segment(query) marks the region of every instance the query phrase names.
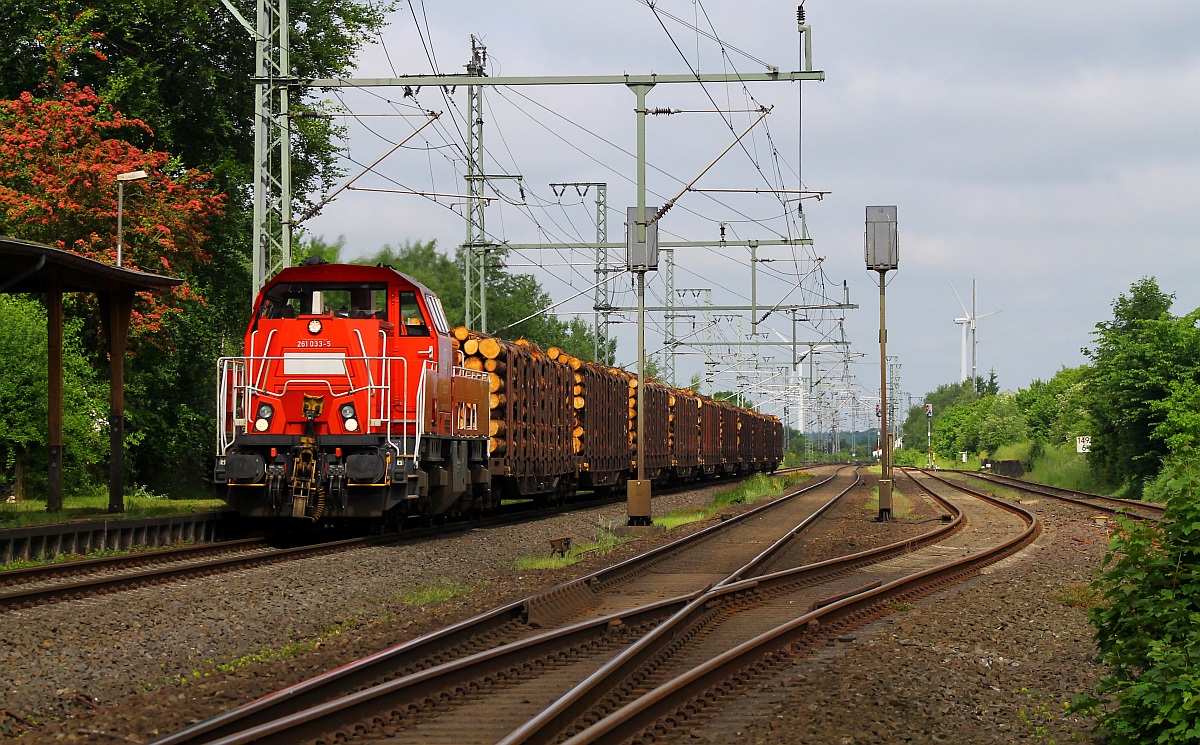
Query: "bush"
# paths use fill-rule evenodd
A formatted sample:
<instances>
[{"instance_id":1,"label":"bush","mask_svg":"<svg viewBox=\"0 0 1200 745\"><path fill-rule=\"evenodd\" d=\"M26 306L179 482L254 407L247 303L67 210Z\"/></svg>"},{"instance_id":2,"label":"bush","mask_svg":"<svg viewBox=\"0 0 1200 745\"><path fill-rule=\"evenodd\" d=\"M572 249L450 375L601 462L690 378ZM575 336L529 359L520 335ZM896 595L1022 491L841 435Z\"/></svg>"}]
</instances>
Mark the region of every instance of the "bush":
<instances>
[{"instance_id":1,"label":"bush","mask_svg":"<svg viewBox=\"0 0 1200 745\"><path fill-rule=\"evenodd\" d=\"M928 457L926 452L914 449L905 448L893 451L893 465L903 467L908 467L925 468L928 464Z\"/></svg>"},{"instance_id":2,"label":"bush","mask_svg":"<svg viewBox=\"0 0 1200 745\"><path fill-rule=\"evenodd\" d=\"M1103 705L1100 723L1112 744L1200 742L1200 464L1177 462L1167 465L1155 485L1155 496L1165 501L1168 508L1161 523L1135 522L1122 518L1103 563L1104 571L1095 586L1103 598L1090 612L1102 661L1109 668L1090 703Z\"/></svg>"}]
</instances>

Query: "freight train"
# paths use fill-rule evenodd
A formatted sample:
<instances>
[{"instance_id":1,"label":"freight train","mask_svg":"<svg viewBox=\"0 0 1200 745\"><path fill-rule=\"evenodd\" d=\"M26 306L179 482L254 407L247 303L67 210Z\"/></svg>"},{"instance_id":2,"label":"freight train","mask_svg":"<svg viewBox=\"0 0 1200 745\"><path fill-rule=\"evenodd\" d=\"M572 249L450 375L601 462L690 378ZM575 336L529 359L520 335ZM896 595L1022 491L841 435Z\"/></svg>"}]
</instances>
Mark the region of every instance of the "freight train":
<instances>
[{"instance_id":1,"label":"freight train","mask_svg":"<svg viewBox=\"0 0 1200 745\"><path fill-rule=\"evenodd\" d=\"M242 355L218 360L218 427L214 478L227 489L227 500L242 518L336 524L369 522L382 527L397 527L409 516L450 516L485 513L505 499L530 498L551 503L571 497L577 489L614 492L636 477L637 459L644 456L646 478L659 483L774 471L782 460L782 425L776 418L648 380L638 402L636 376L622 370L580 360L553 348L545 350L526 340L507 341L450 326L438 297L422 284L390 267L331 264L309 259L303 265L282 270L258 292ZM643 407L645 443L636 442L636 416Z\"/></svg>"}]
</instances>

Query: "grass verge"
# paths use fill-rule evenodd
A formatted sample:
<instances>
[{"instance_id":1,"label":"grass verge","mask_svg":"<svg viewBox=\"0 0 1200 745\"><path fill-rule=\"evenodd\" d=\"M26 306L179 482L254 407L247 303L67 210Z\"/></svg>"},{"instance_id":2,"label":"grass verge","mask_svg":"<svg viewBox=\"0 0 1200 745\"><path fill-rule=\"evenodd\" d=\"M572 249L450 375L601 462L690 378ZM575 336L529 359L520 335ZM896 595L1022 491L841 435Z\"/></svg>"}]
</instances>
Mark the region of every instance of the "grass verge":
<instances>
[{"instance_id":1,"label":"grass verge","mask_svg":"<svg viewBox=\"0 0 1200 745\"><path fill-rule=\"evenodd\" d=\"M218 499L171 499L150 493L143 487L138 487L125 495L125 511L121 513L108 513L108 492L64 497L64 510L48 513L45 499L24 499L11 503L0 504L0 528L26 527L84 520L128 519L216 511L225 508L225 501Z\"/></svg>"},{"instance_id":2,"label":"grass verge","mask_svg":"<svg viewBox=\"0 0 1200 745\"><path fill-rule=\"evenodd\" d=\"M893 485L892 496L892 518L903 519L911 517L914 509L914 501L901 490ZM872 487L871 496L863 505L863 511L874 514L878 514L879 506L879 497L878 486Z\"/></svg>"},{"instance_id":3,"label":"grass verge","mask_svg":"<svg viewBox=\"0 0 1200 745\"><path fill-rule=\"evenodd\" d=\"M731 489L720 492L709 502L699 507L692 507L671 511L654 519L654 524L671 529L684 524L714 518L721 509L738 504L750 504L764 498L776 497L788 489L812 478L812 474L803 472L782 476L770 476L763 474L756 474Z\"/></svg>"},{"instance_id":4,"label":"grass verge","mask_svg":"<svg viewBox=\"0 0 1200 745\"><path fill-rule=\"evenodd\" d=\"M535 570L558 569L577 563L586 555L592 553L606 555L622 544L632 541L633 537L619 537L612 532L613 526L602 521L598 527L596 541L575 544L563 555L542 555L522 557L512 564L514 570Z\"/></svg>"},{"instance_id":5,"label":"grass verge","mask_svg":"<svg viewBox=\"0 0 1200 745\"><path fill-rule=\"evenodd\" d=\"M1025 478L1038 483L1089 492L1107 494L1113 491L1095 477L1088 467L1086 455L1075 452L1074 446L1048 446L1044 450L1041 458L1036 461L1032 470L1025 474Z\"/></svg>"}]
</instances>

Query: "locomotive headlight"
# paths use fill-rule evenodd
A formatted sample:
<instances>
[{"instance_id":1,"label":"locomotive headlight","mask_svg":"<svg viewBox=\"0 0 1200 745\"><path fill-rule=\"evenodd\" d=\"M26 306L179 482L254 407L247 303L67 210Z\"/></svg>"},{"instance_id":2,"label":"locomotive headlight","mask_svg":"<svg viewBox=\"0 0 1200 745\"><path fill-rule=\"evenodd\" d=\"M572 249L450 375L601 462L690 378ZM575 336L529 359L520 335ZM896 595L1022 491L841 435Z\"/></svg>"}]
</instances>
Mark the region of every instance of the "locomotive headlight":
<instances>
[{"instance_id":1,"label":"locomotive headlight","mask_svg":"<svg viewBox=\"0 0 1200 745\"><path fill-rule=\"evenodd\" d=\"M270 422L274 412L273 408L269 403L263 402L258 407L256 413L256 418L254 422L254 429L259 432L264 432L268 430L270 426Z\"/></svg>"},{"instance_id":2,"label":"locomotive headlight","mask_svg":"<svg viewBox=\"0 0 1200 745\"><path fill-rule=\"evenodd\" d=\"M322 328L322 322L318 319L313 319L308 322L307 328L310 333L315 335L321 332Z\"/></svg>"},{"instance_id":3,"label":"locomotive headlight","mask_svg":"<svg viewBox=\"0 0 1200 745\"><path fill-rule=\"evenodd\" d=\"M353 403L349 402L342 404L339 408L339 413L343 420L343 425L346 431L353 432L358 430L359 424L356 418L356 412Z\"/></svg>"}]
</instances>

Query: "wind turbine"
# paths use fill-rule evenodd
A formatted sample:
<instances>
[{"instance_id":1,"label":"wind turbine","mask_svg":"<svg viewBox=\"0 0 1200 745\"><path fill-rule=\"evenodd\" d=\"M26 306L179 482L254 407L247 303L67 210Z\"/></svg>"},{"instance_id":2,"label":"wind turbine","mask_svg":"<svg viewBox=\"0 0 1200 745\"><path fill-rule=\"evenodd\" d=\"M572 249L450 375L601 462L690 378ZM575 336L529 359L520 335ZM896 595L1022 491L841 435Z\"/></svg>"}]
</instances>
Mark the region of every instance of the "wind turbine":
<instances>
[{"instance_id":1,"label":"wind turbine","mask_svg":"<svg viewBox=\"0 0 1200 745\"><path fill-rule=\"evenodd\" d=\"M982 318L997 314L1002 311L995 311L979 315L977 311L977 303L976 282L972 279L972 303L970 313L966 308L957 292L951 283L952 289L964 313L964 317L954 319L954 322L960 325L962 330L960 376L960 383L968 380L967 357L967 347L968 331L970 332L971 346L971 357L970 378L973 382L977 377L977 321Z\"/></svg>"}]
</instances>

